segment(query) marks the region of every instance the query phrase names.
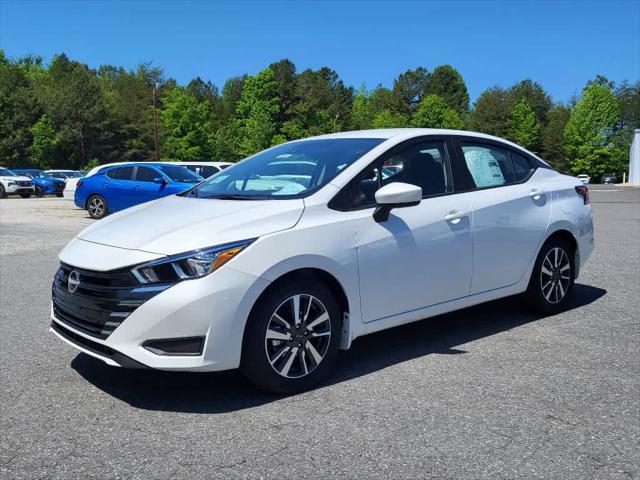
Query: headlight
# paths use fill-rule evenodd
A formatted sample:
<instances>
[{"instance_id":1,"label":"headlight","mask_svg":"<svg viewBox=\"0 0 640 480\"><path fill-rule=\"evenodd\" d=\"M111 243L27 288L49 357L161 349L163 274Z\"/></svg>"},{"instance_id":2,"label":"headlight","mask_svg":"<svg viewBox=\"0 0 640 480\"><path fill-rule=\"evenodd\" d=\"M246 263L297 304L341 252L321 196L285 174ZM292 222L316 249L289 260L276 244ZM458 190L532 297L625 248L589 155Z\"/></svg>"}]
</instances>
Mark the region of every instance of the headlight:
<instances>
[{"instance_id":1,"label":"headlight","mask_svg":"<svg viewBox=\"0 0 640 480\"><path fill-rule=\"evenodd\" d=\"M132 275L142 284L173 283L184 280L199 278L208 275L219 268L233 258L252 243L255 239L246 240L193 251L165 258L138 266L130 270Z\"/></svg>"},{"instance_id":2,"label":"headlight","mask_svg":"<svg viewBox=\"0 0 640 480\"><path fill-rule=\"evenodd\" d=\"M18 184L14 181L9 181L8 184L8 186L16 185Z\"/></svg>"}]
</instances>

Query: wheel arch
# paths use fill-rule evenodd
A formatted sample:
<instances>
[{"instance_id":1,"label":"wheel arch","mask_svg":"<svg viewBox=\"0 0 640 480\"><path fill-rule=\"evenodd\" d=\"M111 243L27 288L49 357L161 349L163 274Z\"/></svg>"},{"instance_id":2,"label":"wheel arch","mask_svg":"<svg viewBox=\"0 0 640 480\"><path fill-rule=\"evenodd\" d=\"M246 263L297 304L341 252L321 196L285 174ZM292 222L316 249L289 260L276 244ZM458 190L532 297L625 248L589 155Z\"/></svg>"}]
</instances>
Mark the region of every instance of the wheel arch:
<instances>
[{"instance_id":1,"label":"wheel arch","mask_svg":"<svg viewBox=\"0 0 640 480\"><path fill-rule=\"evenodd\" d=\"M275 288L284 282L295 281L305 281L320 282L329 288L334 293L342 312L342 328L340 344L340 349L348 349L350 346L351 333L350 314L351 309L349 299L345 288L335 275L324 269L317 267L300 267L281 274L267 285L264 289L258 296L252 306L244 326L242 344L244 348L246 329L250 318L259 302Z\"/></svg>"}]
</instances>

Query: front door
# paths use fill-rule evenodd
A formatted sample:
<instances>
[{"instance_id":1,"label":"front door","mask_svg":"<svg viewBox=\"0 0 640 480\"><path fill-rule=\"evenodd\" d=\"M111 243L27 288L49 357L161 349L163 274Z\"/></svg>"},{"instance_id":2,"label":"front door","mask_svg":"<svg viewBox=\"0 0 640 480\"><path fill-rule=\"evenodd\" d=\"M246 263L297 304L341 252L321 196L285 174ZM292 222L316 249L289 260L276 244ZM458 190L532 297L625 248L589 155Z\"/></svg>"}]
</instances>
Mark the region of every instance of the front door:
<instances>
[{"instance_id":1,"label":"front door","mask_svg":"<svg viewBox=\"0 0 640 480\"><path fill-rule=\"evenodd\" d=\"M445 140L421 139L406 145L398 147L357 177L352 187L360 191L353 197L373 207L375 190L381 186L397 181L420 186L423 190L423 200L418 206L394 209L386 222L377 223L372 216L373 208L360 208L354 212L357 235L357 252L363 322L374 321L467 296L471 280L472 242L470 227L470 205L466 194L454 194L450 161Z\"/></svg>"}]
</instances>

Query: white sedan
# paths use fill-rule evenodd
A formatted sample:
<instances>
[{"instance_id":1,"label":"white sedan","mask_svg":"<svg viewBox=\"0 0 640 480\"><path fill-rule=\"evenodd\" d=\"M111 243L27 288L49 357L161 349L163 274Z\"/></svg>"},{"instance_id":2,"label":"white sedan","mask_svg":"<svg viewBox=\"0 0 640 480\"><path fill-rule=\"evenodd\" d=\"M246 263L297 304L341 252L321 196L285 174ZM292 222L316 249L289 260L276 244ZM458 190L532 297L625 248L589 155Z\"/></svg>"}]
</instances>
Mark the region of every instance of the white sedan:
<instances>
[{"instance_id":1,"label":"white sedan","mask_svg":"<svg viewBox=\"0 0 640 480\"><path fill-rule=\"evenodd\" d=\"M587 187L574 177L560 174L535 155L510 142L482 134L450 130L394 129L338 133L282 144L259 153L227 169L186 192L117 212L82 231L60 254L61 265L54 279L51 330L60 338L84 352L114 366L168 370L211 371L240 368L255 385L275 392L294 392L311 387L329 373L340 349L347 349L360 336L503 297L524 293L531 306L549 315L569 307L574 282L594 247L592 216Z\"/></svg>"}]
</instances>

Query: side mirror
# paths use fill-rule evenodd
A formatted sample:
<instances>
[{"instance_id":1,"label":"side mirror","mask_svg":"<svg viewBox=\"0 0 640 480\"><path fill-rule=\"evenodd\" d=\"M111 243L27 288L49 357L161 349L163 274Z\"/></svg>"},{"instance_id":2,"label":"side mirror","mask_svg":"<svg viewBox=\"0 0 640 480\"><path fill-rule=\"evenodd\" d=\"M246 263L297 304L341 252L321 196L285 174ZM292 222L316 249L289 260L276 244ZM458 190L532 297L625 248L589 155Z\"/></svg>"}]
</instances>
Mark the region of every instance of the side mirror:
<instances>
[{"instance_id":1,"label":"side mirror","mask_svg":"<svg viewBox=\"0 0 640 480\"><path fill-rule=\"evenodd\" d=\"M400 208L414 206L418 205L422 199L422 191L421 187L401 182L393 182L377 190L375 194L375 198L378 205L373 215L374 220L379 223L387 221L390 213L393 208Z\"/></svg>"},{"instance_id":2,"label":"side mirror","mask_svg":"<svg viewBox=\"0 0 640 480\"><path fill-rule=\"evenodd\" d=\"M153 179L153 183L163 185L167 183L166 179L162 177L157 177Z\"/></svg>"}]
</instances>

